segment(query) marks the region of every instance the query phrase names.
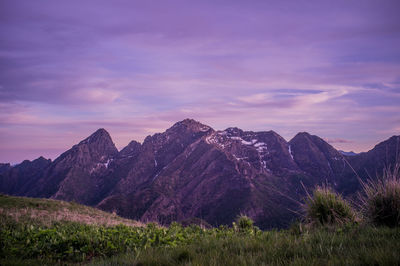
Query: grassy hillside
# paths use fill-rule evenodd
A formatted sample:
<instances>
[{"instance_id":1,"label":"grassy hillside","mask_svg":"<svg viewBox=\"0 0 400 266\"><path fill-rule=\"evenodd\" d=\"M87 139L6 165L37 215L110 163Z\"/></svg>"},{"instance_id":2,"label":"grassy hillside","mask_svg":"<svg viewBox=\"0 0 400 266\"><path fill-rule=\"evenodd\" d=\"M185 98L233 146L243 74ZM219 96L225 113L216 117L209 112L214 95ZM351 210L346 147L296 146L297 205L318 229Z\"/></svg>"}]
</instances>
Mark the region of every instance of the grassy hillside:
<instances>
[{"instance_id":1,"label":"grassy hillside","mask_svg":"<svg viewBox=\"0 0 400 266\"><path fill-rule=\"evenodd\" d=\"M62 264L121 265L400 265L400 228L373 227L354 224L337 227L322 227L311 229L304 229L300 224L288 230L276 231L261 231L245 220L239 220L234 226L205 229L195 225L183 227L175 223L168 227L161 227L154 224L148 224L144 226L134 226L142 224L107 213L73 203L49 200L0 196L0 265L47 265Z\"/></svg>"},{"instance_id":2,"label":"grassy hillside","mask_svg":"<svg viewBox=\"0 0 400 266\"><path fill-rule=\"evenodd\" d=\"M0 194L0 218L3 219L7 218L19 223L25 223L50 226L57 222L75 222L83 224L110 226L122 224L129 226L142 226L143 224L129 219L125 219L114 214L109 213L93 208L75 203L56 200L46 199L7 196Z\"/></svg>"}]
</instances>

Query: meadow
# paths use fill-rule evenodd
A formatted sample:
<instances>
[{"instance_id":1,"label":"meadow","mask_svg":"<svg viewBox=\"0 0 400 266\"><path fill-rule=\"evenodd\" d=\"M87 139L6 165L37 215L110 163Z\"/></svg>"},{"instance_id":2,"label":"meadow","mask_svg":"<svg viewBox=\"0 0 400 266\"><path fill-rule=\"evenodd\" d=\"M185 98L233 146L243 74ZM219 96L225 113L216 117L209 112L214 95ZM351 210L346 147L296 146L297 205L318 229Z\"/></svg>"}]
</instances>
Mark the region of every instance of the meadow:
<instances>
[{"instance_id":1,"label":"meadow","mask_svg":"<svg viewBox=\"0 0 400 266\"><path fill-rule=\"evenodd\" d=\"M162 227L152 223L145 225L133 222L122 224L128 220L106 213L108 223L90 223L89 217L103 215L101 211L77 204L50 200L13 197L1 195L0 200L1 211L0 220L0 265L71 265L75 264L106 265L396 265L400 264L400 227L378 227L356 224L348 224L338 227L321 227L309 228L297 222L290 229L284 230L261 231L244 217L232 225L208 229L193 225L184 227L175 222L168 227ZM80 221L60 219L50 213L56 212L61 206L70 211L74 210L78 213L85 213L89 216ZM49 212L47 218L36 214L41 208ZM121 224L115 225L112 217ZM20 210L20 215L16 217L17 210Z\"/></svg>"},{"instance_id":2,"label":"meadow","mask_svg":"<svg viewBox=\"0 0 400 266\"><path fill-rule=\"evenodd\" d=\"M240 216L230 225L219 226L218 228L206 228L193 224L185 227L178 223L173 223L167 227L152 223L145 224L75 203L44 199L29 198L0 195L0 265L167 265L400 265L400 194L399 163L390 171L386 171L381 179L362 183L364 192L360 197L361 206L357 211L344 199L330 188L325 186L316 188L305 200L302 207L304 214L303 220L292 224L290 229L263 231L254 226L252 220L245 216Z\"/></svg>"}]
</instances>

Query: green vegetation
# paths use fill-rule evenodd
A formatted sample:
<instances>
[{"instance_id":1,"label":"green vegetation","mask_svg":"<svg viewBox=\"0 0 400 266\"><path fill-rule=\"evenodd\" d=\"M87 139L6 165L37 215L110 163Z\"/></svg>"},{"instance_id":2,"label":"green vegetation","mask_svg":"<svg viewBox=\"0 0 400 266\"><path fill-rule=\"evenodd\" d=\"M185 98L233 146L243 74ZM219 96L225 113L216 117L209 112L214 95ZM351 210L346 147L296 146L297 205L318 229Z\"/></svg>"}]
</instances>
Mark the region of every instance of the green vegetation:
<instances>
[{"instance_id":1,"label":"green vegetation","mask_svg":"<svg viewBox=\"0 0 400 266\"><path fill-rule=\"evenodd\" d=\"M309 195L303 207L304 207L306 223L312 226L324 226L328 225L330 226L345 225L349 223L353 223L356 221L356 217L355 213L348 202L346 202L343 198L328 187L322 186L324 187L318 187L314 190L313 195Z\"/></svg>"},{"instance_id":2,"label":"green vegetation","mask_svg":"<svg viewBox=\"0 0 400 266\"><path fill-rule=\"evenodd\" d=\"M223 226L208 229L195 225L184 227L177 223L173 223L168 227L162 227L152 223L142 226L136 222L74 203L50 200L0 196L0 265L46 265L63 264L120 265L400 265L400 227L374 227L361 223L354 223L356 217L346 201L327 188L317 188L305 204L308 211L306 222L319 226L304 226L300 223L287 230L260 231L249 217L242 215L238 217L231 227ZM41 211L45 211L49 221L41 215ZM59 212L67 212L71 215L59 216ZM87 217L97 218L97 224Z\"/></svg>"},{"instance_id":3,"label":"green vegetation","mask_svg":"<svg viewBox=\"0 0 400 266\"><path fill-rule=\"evenodd\" d=\"M252 219L244 215L240 215L240 217L239 215L234 223L233 221L232 227L235 232L239 232L252 234L257 234L259 231L258 227L254 226L254 223Z\"/></svg>"},{"instance_id":4,"label":"green vegetation","mask_svg":"<svg viewBox=\"0 0 400 266\"><path fill-rule=\"evenodd\" d=\"M376 229L372 228L349 228L335 231L323 230L322 229L297 235L292 234L288 231L268 231L255 235L235 233L230 230L214 235L207 235L196 241L187 244L174 247L152 247L144 250L138 254L130 253L100 260L93 261L93 265L225 265L398 265L400 261L399 251L400 247L400 230L385 228Z\"/></svg>"},{"instance_id":5,"label":"green vegetation","mask_svg":"<svg viewBox=\"0 0 400 266\"><path fill-rule=\"evenodd\" d=\"M189 242L194 240L194 236L200 236L202 231L199 227L193 227L183 228L176 225L172 225L168 228L159 227L154 224L149 224L145 227L131 227L124 225L113 226L109 227L103 226L88 225L72 222L55 223L51 226L39 226L16 223L14 220L8 220L3 218L1 221L0 240L1 238L0 251L0 258L16 258L29 259L33 258L44 259L50 261L59 261L80 262L89 260L94 257L108 257L119 253L134 252L154 246L162 247L167 246L172 247Z\"/></svg>"},{"instance_id":6,"label":"green vegetation","mask_svg":"<svg viewBox=\"0 0 400 266\"><path fill-rule=\"evenodd\" d=\"M130 227L123 225L110 227L90 225L84 225L72 222L55 224L50 227L22 225L14 222L2 220L0 255L0 265L14 264L53 264L59 262L75 263L80 262L90 262L96 265L186 265L190 263L194 265L258 265L262 264L283 265L291 264L298 265L322 265L329 264L366 265L370 264L387 265L395 265L400 263L400 228L362 228L358 226L339 228L333 231L322 228L317 230L305 231L299 234L288 231L237 231L232 228L223 227L210 229L203 229L198 226L182 227L176 223L167 228L158 227L154 224L150 224L145 227Z\"/></svg>"},{"instance_id":7,"label":"green vegetation","mask_svg":"<svg viewBox=\"0 0 400 266\"><path fill-rule=\"evenodd\" d=\"M375 179L371 179L366 182L362 182L363 192L360 196L361 200L361 209L364 216L368 222L378 226L382 225L391 227L400 226L400 162L397 162L393 168L387 167L384 169L382 177Z\"/></svg>"}]
</instances>

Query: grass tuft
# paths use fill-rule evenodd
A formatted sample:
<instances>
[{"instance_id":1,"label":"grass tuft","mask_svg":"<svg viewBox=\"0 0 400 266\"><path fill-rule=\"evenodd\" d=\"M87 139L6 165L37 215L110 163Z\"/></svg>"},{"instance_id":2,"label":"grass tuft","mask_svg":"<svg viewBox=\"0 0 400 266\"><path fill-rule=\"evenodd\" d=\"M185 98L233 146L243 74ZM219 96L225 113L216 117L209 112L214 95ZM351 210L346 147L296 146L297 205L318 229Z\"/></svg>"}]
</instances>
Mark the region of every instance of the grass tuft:
<instances>
[{"instance_id":1,"label":"grass tuft","mask_svg":"<svg viewBox=\"0 0 400 266\"><path fill-rule=\"evenodd\" d=\"M250 229L254 227L253 226L254 223L252 219L245 215L240 215L236 220L237 225L239 229L244 230Z\"/></svg>"},{"instance_id":2,"label":"grass tuft","mask_svg":"<svg viewBox=\"0 0 400 266\"><path fill-rule=\"evenodd\" d=\"M400 226L400 163L399 161L392 167L385 167L382 176L375 179L370 179L365 182L361 181L363 191L359 194L361 203L361 209L366 221L374 225L381 226L386 226L393 227Z\"/></svg>"},{"instance_id":3,"label":"grass tuft","mask_svg":"<svg viewBox=\"0 0 400 266\"><path fill-rule=\"evenodd\" d=\"M350 223L356 222L356 217L355 213L348 202L342 198L339 194L335 193L332 189L326 186L318 186L313 192L313 194L308 196L305 203L303 207L305 214L306 223L311 226L322 226L326 225L333 226L341 226Z\"/></svg>"}]
</instances>

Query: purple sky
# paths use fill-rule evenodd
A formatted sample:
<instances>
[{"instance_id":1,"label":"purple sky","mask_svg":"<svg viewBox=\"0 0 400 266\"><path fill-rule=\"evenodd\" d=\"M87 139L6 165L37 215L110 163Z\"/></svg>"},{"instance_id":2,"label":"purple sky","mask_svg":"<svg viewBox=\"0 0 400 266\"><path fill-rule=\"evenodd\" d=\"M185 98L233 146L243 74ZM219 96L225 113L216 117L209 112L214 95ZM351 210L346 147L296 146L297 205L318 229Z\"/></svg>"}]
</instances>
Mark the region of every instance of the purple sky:
<instances>
[{"instance_id":1,"label":"purple sky","mask_svg":"<svg viewBox=\"0 0 400 266\"><path fill-rule=\"evenodd\" d=\"M42 1L0 0L0 162L17 162L42 156L53 158L102 126L109 131L119 149L133 139L141 142L147 135L163 131L177 121L190 117L218 129L234 126L253 131L274 130L288 140L300 131L306 131L324 138L337 148L357 151L367 151L380 141L400 132L400 1L368 0L322 1L234 1L203 0L199 1Z\"/></svg>"}]
</instances>

